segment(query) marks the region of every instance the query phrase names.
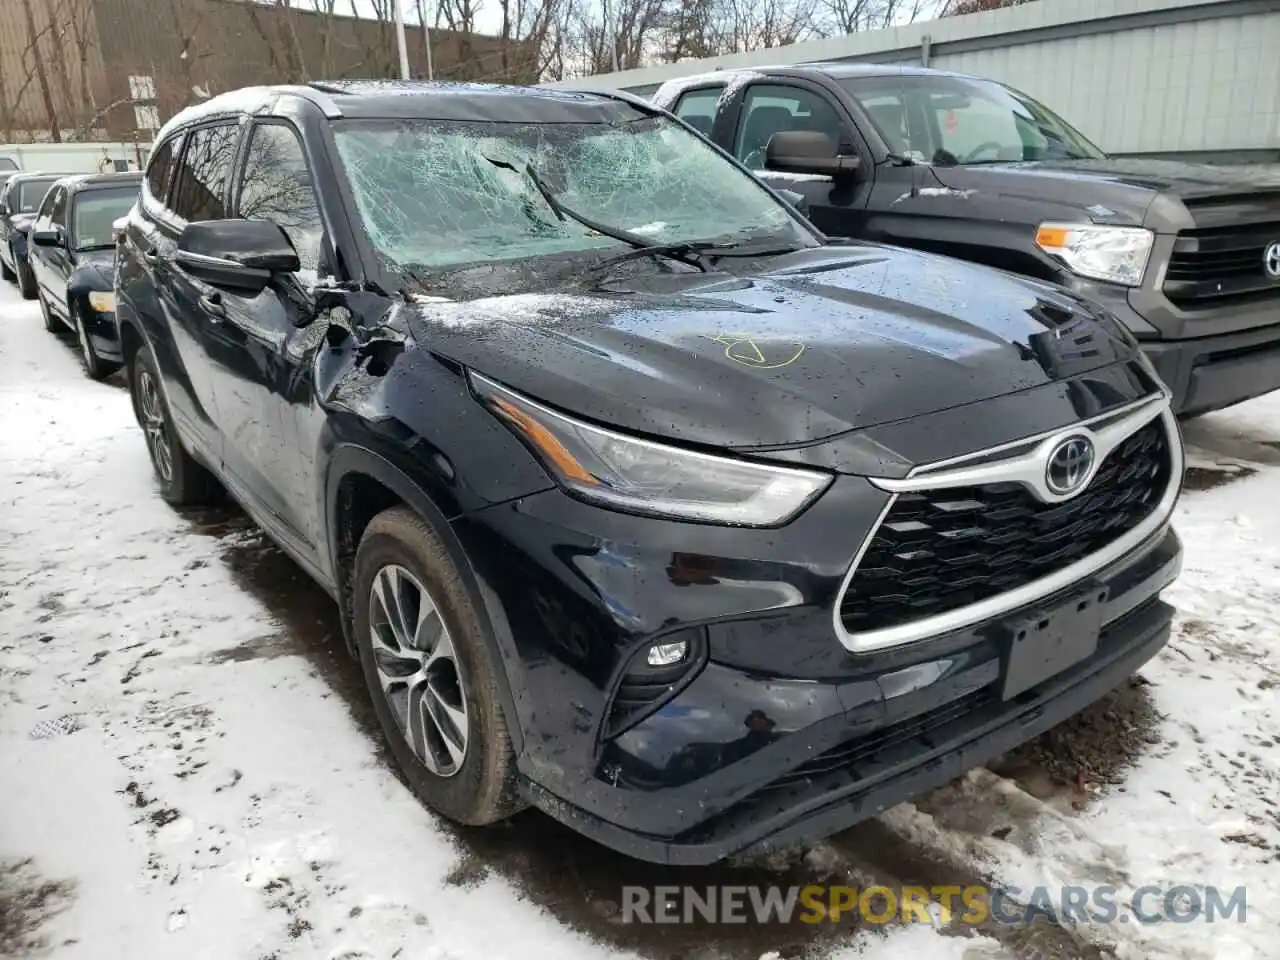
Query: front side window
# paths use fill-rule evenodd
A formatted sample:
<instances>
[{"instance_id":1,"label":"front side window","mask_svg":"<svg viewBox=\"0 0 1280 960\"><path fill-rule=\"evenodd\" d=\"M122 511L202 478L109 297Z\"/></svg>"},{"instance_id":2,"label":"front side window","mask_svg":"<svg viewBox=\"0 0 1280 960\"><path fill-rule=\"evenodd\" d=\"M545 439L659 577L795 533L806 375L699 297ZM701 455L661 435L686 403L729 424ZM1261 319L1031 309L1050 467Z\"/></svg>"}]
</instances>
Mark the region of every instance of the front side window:
<instances>
[{"instance_id":1,"label":"front side window","mask_svg":"<svg viewBox=\"0 0 1280 960\"><path fill-rule=\"evenodd\" d=\"M114 247L113 223L128 213L137 198L137 189L130 187L113 187L86 191L79 194L73 203L72 220L72 231L76 250L106 249Z\"/></svg>"},{"instance_id":2,"label":"front side window","mask_svg":"<svg viewBox=\"0 0 1280 960\"><path fill-rule=\"evenodd\" d=\"M258 124L252 132L239 191L238 216L248 219L263 220L278 224L289 237L298 253L302 270L315 271L318 267L323 229L311 175L300 141L290 129L280 124Z\"/></svg>"},{"instance_id":3,"label":"front side window","mask_svg":"<svg viewBox=\"0 0 1280 960\"><path fill-rule=\"evenodd\" d=\"M757 84L748 88L735 141L735 156L751 169L763 169L767 144L774 134L781 131L823 132L837 145L842 140L842 125L835 110L821 95L800 87L781 85Z\"/></svg>"},{"instance_id":4,"label":"front side window","mask_svg":"<svg viewBox=\"0 0 1280 960\"><path fill-rule=\"evenodd\" d=\"M38 210L45 196L55 179L44 179L23 181L10 193L11 213L33 214Z\"/></svg>"},{"instance_id":5,"label":"front side window","mask_svg":"<svg viewBox=\"0 0 1280 960\"><path fill-rule=\"evenodd\" d=\"M49 190L43 200L39 210L38 216L43 217L47 216L54 225L65 226L66 222L66 207L67 189L62 186L56 186Z\"/></svg>"},{"instance_id":6,"label":"front side window","mask_svg":"<svg viewBox=\"0 0 1280 960\"><path fill-rule=\"evenodd\" d=\"M920 162L941 165L968 165L1058 159L1095 159L1104 154L1070 125L1028 96L992 81L942 75L905 75L844 78L840 83L864 109L891 151Z\"/></svg>"},{"instance_id":7,"label":"front side window","mask_svg":"<svg viewBox=\"0 0 1280 960\"><path fill-rule=\"evenodd\" d=\"M190 134L178 173L172 208L175 214L190 223L228 218L225 197L232 170L239 128L232 123L194 129Z\"/></svg>"},{"instance_id":8,"label":"front side window","mask_svg":"<svg viewBox=\"0 0 1280 960\"><path fill-rule=\"evenodd\" d=\"M529 174L530 170L562 205L592 220L661 243L701 241L740 242L770 239L800 247L816 243L797 218L751 177L729 163L701 138L666 118L635 112L630 119L612 123L519 124L425 120L337 122L334 135L361 217L374 245L386 258L405 269L439 268L627 246L568 218L561 221Z\"/></svg>"}]
</instances>

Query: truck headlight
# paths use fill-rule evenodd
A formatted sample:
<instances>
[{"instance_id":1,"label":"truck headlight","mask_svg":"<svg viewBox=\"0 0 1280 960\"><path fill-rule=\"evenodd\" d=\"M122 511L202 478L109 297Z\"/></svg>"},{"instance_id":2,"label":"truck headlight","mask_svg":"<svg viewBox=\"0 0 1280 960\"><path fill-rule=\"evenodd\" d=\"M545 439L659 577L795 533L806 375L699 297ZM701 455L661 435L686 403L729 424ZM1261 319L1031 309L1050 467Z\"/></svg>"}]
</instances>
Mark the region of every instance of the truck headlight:
<instances>
[{"instance_id":1,"label":"truck headlight","mask_svg":"<svg viewBox=\"0 0 1280 960\"><path fill-rule=\"evenodd\" d=\"M1071 271L1079 276L1134 287L1141 283L1153 244L1154 234L1146 228L1062 223L1041 223L1034 239L1039 248L1061 260Z\"/></svg>"},{"instance_id":2,"label":"truck headlight","mask_svg":"<svg viewBox=\"0 0 1280 960\"><path fill-rule=\"evenodd\" d=\"M115 296L113 292L107 292L96 291L88 293L88 302L90 307L95 311L105 313L114 313L115 309Z\"/></svg>"},{"instance_id":3,"label":"truck headlight","mask_svg":"<svg viewBox=\"0 0 1280 960\"><path fill-rule=\"evenodd\" d=\"M522 439L557 482L571 495L610 508L638 514L729 525L761 527L780 526L803 510L831 484L833 477L824 473L760 464L696 452L623 435L565 416L474 373L470 383L481 400Z\"/></svg>"}]
</instances>

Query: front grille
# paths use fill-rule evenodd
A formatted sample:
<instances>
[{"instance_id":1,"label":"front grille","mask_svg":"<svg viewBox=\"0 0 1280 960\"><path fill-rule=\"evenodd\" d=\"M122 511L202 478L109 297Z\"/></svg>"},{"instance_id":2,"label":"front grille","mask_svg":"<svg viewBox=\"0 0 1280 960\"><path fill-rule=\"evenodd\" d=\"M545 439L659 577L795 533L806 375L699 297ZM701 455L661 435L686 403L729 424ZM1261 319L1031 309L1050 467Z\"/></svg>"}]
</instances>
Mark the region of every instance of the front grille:
<instances>
[{"instance_id":1,"label":"front grille","mask_svg":"<svg viewBox=\"0 0 1280 960\"><path fill-rule=\"evenodd\" d=\"M1168 435L1160 417L1133 433L1106 457L1085 492L1061 504L1045 504L1018 483L997 483L899 494L868 546L842 600L840 612L845 629L854 634L890 628L962 608L1036 581L1099 551L1141 524L1155 510L1172 479Z\"/></svg>"},{"instance_id":2,"label":"front grille","mask_svg":"<svg viewBox=\"0 0 1280 960\"><path fill-rule=\"evenodd\" d=\"M1269 294L1280 295L1280 281L1268 275L1264 266L1264 256L1269 244L1280 240L1280 222L1184 231L1177 236L1166 274L1163 288L1166 296L1175 303L1206 306L1228 298L1252 298Z\"/></svg>"}]
</instances>

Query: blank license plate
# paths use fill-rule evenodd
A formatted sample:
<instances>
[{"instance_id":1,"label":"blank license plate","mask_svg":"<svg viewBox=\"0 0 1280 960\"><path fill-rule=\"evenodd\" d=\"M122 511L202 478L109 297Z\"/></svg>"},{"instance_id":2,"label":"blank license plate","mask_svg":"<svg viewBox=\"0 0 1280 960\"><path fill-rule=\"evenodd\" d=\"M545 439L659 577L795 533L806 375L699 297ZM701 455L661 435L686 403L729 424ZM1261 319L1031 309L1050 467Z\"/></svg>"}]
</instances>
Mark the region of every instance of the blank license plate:
<instances>
[{"instance_id":1,"label":"blank license plate","mask_svg":"<svg viewBox=\"0 0 1280 960\"><path fill-rule=\"evenodd\" d=\"M1004 626L1008 641L1008 653L1002 696L1006 700L1017 696L1092 655L1097 649L1108 592L1103 586L1095 586L1075 594L1073 598L1020 619L1007 622Z\"/></svg>"}]
</instances>

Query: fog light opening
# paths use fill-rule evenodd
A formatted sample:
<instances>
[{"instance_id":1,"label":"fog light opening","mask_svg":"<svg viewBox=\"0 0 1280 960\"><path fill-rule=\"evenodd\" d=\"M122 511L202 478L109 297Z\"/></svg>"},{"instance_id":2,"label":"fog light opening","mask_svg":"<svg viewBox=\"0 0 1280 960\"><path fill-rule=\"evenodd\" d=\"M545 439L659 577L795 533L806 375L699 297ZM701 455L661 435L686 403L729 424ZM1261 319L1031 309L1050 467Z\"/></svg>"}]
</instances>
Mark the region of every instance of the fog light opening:
<instances>
[{"instance_id":1,"label":"fog light opening","mask_svg":"<svg viewBox=\"0 0 1280 960\"><path fill-rule=\"evenodd\" d=\"M689 652L689 643L685 640L654 644L648 650L646 657L646 663L652 667L662 667L671 666L681 663L687 659Z\"/></svg>"}]
</instances>

